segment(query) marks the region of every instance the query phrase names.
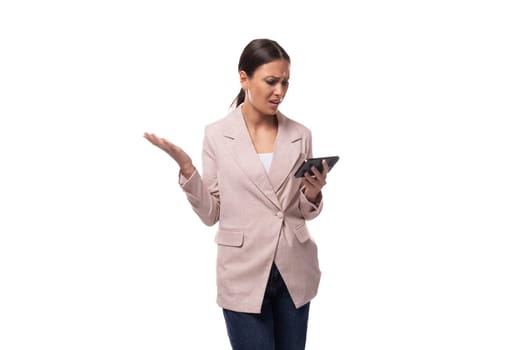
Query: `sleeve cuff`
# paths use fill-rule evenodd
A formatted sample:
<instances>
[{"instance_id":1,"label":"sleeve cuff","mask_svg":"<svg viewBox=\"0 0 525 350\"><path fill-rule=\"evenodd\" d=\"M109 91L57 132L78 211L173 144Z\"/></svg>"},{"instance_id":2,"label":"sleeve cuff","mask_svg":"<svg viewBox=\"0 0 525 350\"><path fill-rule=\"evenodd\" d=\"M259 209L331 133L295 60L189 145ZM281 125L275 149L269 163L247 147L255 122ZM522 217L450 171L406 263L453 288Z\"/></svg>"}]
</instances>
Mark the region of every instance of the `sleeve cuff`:
<instances>
[{"instance_id":1,"label":"sleeve cuff","mask_svg":"<svg viewBox=\"0 0 525 350\"><path fill-rule=\"evenodd\" d=\"M323 197L322 192L320 192L315 201L316 202L312 202L307 199L304 193L303 189L301 189L301 197L303 197L304 202L308 204L313 210L316 210L321 206Z\"/></svg>"},{"instance_id":2,"label":"sleeve cuff","mask_svg":"<svg viewBox=\"0 0 525 350\"><path fill-rule=\"evenodd\" d=\"M186 184L192 180L195 176L197 172L196 168L189 178L186 178L179 170L179 185L184 188Z\"/></svg>"}]
</instances>

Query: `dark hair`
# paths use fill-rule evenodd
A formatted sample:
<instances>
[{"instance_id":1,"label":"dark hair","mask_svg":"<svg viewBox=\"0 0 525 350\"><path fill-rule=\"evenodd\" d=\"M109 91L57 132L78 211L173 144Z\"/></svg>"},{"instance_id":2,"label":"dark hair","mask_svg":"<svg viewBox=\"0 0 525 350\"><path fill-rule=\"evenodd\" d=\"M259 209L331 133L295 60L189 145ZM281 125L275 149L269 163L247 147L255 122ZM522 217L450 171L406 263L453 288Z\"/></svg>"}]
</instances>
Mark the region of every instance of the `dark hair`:
<instances>
[{"instance_id":1,"label":"dark hair","mask_svg":"<svg viewBox=\"0 0 525 350\"><path fill-rule=\"evenodd\" d=\"M284 49L275 41L268 39L254 39L245 47L240 57L238 67L238 72L244 71L250 79L251 78L256 69L260 66L276 60L283 59L290 63L290 58ZM240 92L232 103L232 106L238 107L245 99L245 91L241 88Z\"/></svg>"}]
</instances>

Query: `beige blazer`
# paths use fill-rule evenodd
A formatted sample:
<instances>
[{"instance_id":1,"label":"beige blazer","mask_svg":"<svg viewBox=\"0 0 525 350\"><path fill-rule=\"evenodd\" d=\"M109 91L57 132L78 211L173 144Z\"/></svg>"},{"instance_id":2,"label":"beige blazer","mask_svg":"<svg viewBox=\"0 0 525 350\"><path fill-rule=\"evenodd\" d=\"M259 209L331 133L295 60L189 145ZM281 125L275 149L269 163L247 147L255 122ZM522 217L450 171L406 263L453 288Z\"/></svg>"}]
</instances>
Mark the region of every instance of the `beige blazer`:
<instances>
[{"instance_id":1,"label":"beige blazer","mask_svg":"<svg viewBox=\"0 0 525 350\"><path fill-rule=\"evenodd\" d=\"M309 129L277 112L278 129L270 171L266 172L255 150L239 106L222 119L206 127L203 148L203 167L202 176L196 170L188 180L181 175L179 181L193 209L205 224L211 226L219 222L215 239L218 249L216 270L217 302L220 307L241 312L260 313L269 273L273 262L277 265L296 307L300 307L310 301L317 293L321 273L318 264L317 246L310 236L305 221L315 218L322 210L322 200L316 204L309 202L301 191L301 180L292 176L304 159L312 156L311 133Z\"/></svg>"}]
</instances>

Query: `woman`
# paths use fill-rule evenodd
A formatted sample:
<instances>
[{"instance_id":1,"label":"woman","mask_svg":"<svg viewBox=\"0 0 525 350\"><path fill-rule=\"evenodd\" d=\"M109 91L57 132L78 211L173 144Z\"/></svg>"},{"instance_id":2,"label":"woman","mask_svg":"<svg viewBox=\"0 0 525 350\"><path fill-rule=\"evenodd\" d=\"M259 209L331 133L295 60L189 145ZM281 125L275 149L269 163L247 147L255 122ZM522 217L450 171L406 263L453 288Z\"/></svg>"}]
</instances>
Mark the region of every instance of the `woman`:
<instances>
[{"instance_id":1,"label":"woman","mask_svg":"<svg viewBox=\"0 0 525 350\"><path fill-rule=\"evenodd\" d=\"M195 212L206 225L220 224L215 239L218 246L217 265L217 304L222 307L230 341L234 350L247 349L305 349L309 302L316 295L320 278L316 245L310 237L305 221L315 218L322 209L322 188L326 183L328 167L324 160L322 173L312 167L313 176L306 174L302 179L293 176L305 158L312 158L311 133L308 128L282 114L278 109L286 94L290 75L290 57L277 42L267 39L257 39L250 42L242 52L238 67L241 89L234 103L235 107L226 117L206 126L203 148L203 170L201 176L194 166L191 159L181 148L166 140L148 132L143 135L152 143L167 152L180 166L179 182Z\"/></svg>"}]
</instances>

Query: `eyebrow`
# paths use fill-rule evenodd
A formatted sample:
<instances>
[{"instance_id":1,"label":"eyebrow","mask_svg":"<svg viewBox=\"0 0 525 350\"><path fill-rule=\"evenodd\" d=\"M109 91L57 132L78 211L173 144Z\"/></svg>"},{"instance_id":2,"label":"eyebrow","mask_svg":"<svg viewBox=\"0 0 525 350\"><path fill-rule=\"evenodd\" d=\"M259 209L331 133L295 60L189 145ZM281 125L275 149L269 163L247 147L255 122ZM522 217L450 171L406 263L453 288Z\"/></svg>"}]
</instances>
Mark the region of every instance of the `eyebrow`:
<instances>
[{"instance_id":1,"label":"eyebrow","mask_svg":"<svg viewBox=\"0 0 525 350\"><path fill-rule=\"evenodd\" d=\"M266 79L270 78L275 79L281 79L281 77L276 76L272 75L269 75L265 77ZM291 79L290 78L285 76L284 78L283 76L282 79L287 80Z\"/></svg>"}]
</instances>

